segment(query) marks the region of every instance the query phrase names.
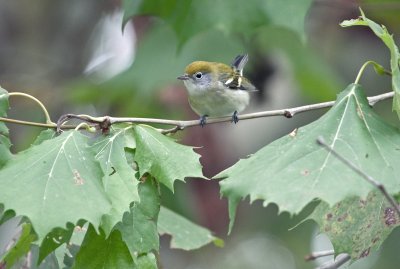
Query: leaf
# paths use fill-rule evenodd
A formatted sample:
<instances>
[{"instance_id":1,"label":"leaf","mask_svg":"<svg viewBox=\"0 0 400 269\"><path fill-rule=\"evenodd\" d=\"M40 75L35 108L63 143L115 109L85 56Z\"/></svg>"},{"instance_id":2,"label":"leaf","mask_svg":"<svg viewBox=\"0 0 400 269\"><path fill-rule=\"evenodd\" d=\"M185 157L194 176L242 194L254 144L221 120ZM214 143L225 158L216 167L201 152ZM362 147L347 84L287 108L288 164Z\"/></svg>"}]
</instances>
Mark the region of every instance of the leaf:
<instances>
[{"instance_id":1,"label":"leaf","mask_svg":"<svg viewBox=\"0 0 400 269\"><path fill-rule=\"evenodd\" d=\"M172 26L178 38L181 45L194 36L199 33L213 29L217 29L223 33L232 35L238 33L242 35L249 35L256 28L263 25L271 25L289 28L297 33L304 38L304 19L311 3L311 0L266 1L262 0L250 0L246 1L236 0L223 1L203 0L199 6L197 1L187 0L123 0L124 18L124 24L132 17L138 15L154 15L160 17Z\"/></svg>"},{"instance_id":2,"label":"leaf","mask_svg":"<svg viewBox=\"0 0 400 269\"><path fill-rule=\"evenodd\" d=\"M72 267L76 259L77 253L79 253L80 247L83 241L85 236L88 229L89 223L81 223L73 228L73 232L68 242L63 244L58 248L54 252L59 265L65 265L63 269L73 268Z\"/></svg>"},{"instance_id":3,"label":"leaf","mask_svg":"<svg viewBox=\"0 0 400 269\"><path fill-rule=\"evenodd\" d=\"M211 232L207 229L195 224L165 207L161 207L158 222L158 231L161 235L168 234L172 236L171 243L171 248L176 248L186 250L192 250L197 249L212 242L216 245L222 247L224 244L223 240L213 236Z\"/></svg>"},{"instance_id":4,"label":"leaf","mask_svg":"<svg viewBox=\"0 0 400 269\"><path fill-rule=\"evenodd\" d=\"M46 235L42 242L40 246L38 260L39 265L50 253L51 253L59 247L65 243L69 242L74 231L75 226L70 223L68 224L67 225L67 229L60 228L56 228Z\"/></svg>"},{"instance_id":5,"label":"leaf","mask_svg":"<svg viewBox=\"0 0 400 269\"><path fill-rule=\"evenodd\" d=\"M173 191L173 185L175 180L179 180L183 181L187 177L196 177L203 178L202 171L202 167L199 161L199 155L193 151L193 148L188 146L178 144L170 138L160 133L152 127L143 125L137 125L134 129L135 136L137 145L135 159L139 167L140 177L147 173L151 174L157 180Z\"/></svg>"},{"instance_id":6,"label":"leaf","mask_svg":"<svg viewBox=\"0 0 400 269\"><path fill-rule=\"evenodd\" d=\"M315 141L317 137L322 135L330 146L365 172L383 183L391 193L399 193L400 168L397 163L400 158L400 135L398 130L387 124L370 108L360 85L351 84L339 96L334 106L318 120L291 133L273 142L246 159L241 160L231 167L217 175L216 178L226 178L220 182L222 194L229 199L232 215L237 201L249 195L251 200L262 199L265 205L273 202L279 206L280 210L295 214L299 213L306 205L315 199L320 199L332 205L350 196L358 196L365 197L374 187L324 149L318 146Z\"/></svg>"},{"instance_id":7,"label":"leaf","mask_svg":"<svg viewBox=\"0 0 400 269\"><path fill-rule=\"evenodd\" d=\"M110 211L110 204L101 185L102 171L95 161L93 155L86 146L87 138L76 131L68 131L51 140L47 140L20 153L0 171L1 186L0 191L0 203L4 204L6 209L13 209L17 215L23 215L28 217L32 223L33 227L39 238L39 244L47 233L56 227L65 227L67 222L76 223L79 219L84 219L92 223L97 228L102 216Z\"/></svg>"},{"instance_id":8,"label":"leaf","mask_svg":"<svg viewBox=\"0 0 400 269\"><path fill-rule=\"evenodd\" d=\"M136 253L140 254L149 252L153 250L158 251L159 249L159 238L157 230L157 220L160 208L160 197L156 183L153 179L147 178L145 182L139 185L140 202L135 202L132 206L129 213L125 213L122 223L117 224L116 228L121 232L122 238L127 245L131 253Z\"/></svg>"},{"instance_id":9,"label":"leaf","mask_svg":"<svg viewBox=\"0 0 400 269\"><path fill-rule=\"evenodd\" d=\"M56 133L54 129L47 129L41 132L40 133L35 140L32 145L38 145L42 143L44 141L52 139L56 137Z\"/></svg>"},{"instance_id":10,"label":"leaf","mask_svg":"<svg viewBox=\"0 0 400 269\"><path fill-rule=\"evenodd\" d=\"M12 155L10 151L11 143L9 139L9 131L5 124L2 122L0 122L0 169L4 166L9 159L11 159ZM7 115L6 113L9 108L9 102L8 100L9 96L7 91L5 90L0 86L0 117L6 117Z\"/></svg>"},{"instance_id":11,"label":"leaf","mask_svg":"<svg viewBox=\"0 0 400 269\"><path fill-rule=\"evenodd\" d=\"M390 51L390 63L392 75L392 88L395 94L393 101L393 110L397 112L398 117L400 118L400 71L399 67L400 55L399 50L394 40L393 36L389 33L384 25L379 25L373 21L367 18L360 8L361 17L357 19L347 20L343 21L340 25L343 27L357 26L359 25L363 26L367 26L374 32L376 36L380 38Z\"/></svg>"},{"instance_id":12,"label":"leaf","mask_svg":"<svg viewBox=\"0 0 400 269\"><path fill-rule=\"evenodd\" d=\"M27 223L22 224L22 229L21 234L18 239L16 243L5 255L5 256L0 259L0 267L2 268L2 264L3 265L7 266L3 268L13 268L11 267L22 257L26 255L29 251L31 244L35 239L35 234L32 233L31 229L31 225Z\"/></svg>"},{"instance_id":13,"label":"leaf","mask_svg":"<svg viewBox=\"0 0 400 269\"><path fill-rule=\"evenodd\" d=\"M94 227L90 225L79 252L78 253L73 268L97 269L100 268L116 268L121 269L134 267L133 260L125 243L122 241L120 232L118 230L114 230L107 239L102 235L96 234Z\"/></svg>"},{"instance_id":14,"label":"leaf","mask_svg":"<svg viewBox=\"0 0 400 269\"><path fill-rule=\"evenodd\" d=\"M102 227L107 236L109 234L116 223L122 220L124 212L129 211L130 204L134 201L138 201L139 197L137 188L138 182L135 176L135 171L128 163L125 155L126 139L127 136L133 136L132 130L132 126L120 129L115 129L107 136L100 136L91 147L95 154L95 158L100 164L103 174L103 186L112 204L112 209L110 213L105 216L102 223ZM128 145L132 146L132 142Z\"/></svg>"},{"instance_id":15,"label":"leaf","mask_svg":"<svg viewBox=\"0 0 400 269\"><path fill-rule=\"evenodd\" d=\"M147 253L149 254L138 256L137 259L135 261L135 269L158 269L157 262L155 255L152 253Z\"/></svg>"},{"instance_id":16,"label":"leaf","mask_svg":"<svg viewBox=\"0 0 400 269\"><path fill-rule=\"evenodd\" d=\"M348 253L353 260L368 256L372 251L376 251L393 230L400 225L400 220L395 211L380 192L374 191L369 194L365 200L355 197L348 198L336 204L331 208L324 202L319 204L308 218L316 221L320 227L320 231L327 234L331 240L336 254L344 253Z\"/></svg>"}]
</instances>

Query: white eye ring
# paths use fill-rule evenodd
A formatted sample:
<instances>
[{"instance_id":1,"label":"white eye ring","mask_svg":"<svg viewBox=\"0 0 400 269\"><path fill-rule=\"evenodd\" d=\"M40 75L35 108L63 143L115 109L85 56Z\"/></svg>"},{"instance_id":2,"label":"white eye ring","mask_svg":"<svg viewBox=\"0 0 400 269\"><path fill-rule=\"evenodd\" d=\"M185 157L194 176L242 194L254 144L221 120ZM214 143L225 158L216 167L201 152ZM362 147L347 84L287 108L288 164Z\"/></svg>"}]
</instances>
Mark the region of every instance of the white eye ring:
<instances>
[{"instance_id":1,"label":"white eye ring","mask_svg":"<svg viewBox=\"0 0 400 269\"><path fill-rule=\"evenodd\" d=\"M196 72L195 75L196 80L197 79L201 79L203 76L202 72Z\"/></svg>"}]
</instances>

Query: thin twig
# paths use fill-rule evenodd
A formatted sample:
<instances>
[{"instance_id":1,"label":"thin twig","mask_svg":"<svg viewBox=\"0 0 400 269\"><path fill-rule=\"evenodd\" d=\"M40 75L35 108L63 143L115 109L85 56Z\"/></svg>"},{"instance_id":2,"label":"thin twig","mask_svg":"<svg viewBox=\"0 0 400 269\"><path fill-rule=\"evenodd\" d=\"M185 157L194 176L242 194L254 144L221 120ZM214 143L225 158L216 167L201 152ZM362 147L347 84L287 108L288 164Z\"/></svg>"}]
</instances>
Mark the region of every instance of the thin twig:
<instances>
[{"instance_id":1,"label":"thin twig","mask_svg":"<svg viewBox=\"0 0 400 269\"><path fill-rule=\"evenodd\" d=\"M38 127L48 128L52 129L52 128L56 129L57 127L58 126L54 123L44 123L27 121L14 119L2 117L0 117L0 122L4 122L16 124L21 125L33 126ZM63 124L62 129L74 129L78 126L76 125L64 125ZM95 127L97 125L91 125L91 127Z\"/></svg>"},{"instance_id":2,"label":"thin twig","mask_svg":"<svg viewBox=\"0 0 400 269\"><path fill-rule=\"evenodd\" d=\"M8 94L10 97L13 96L21 96L29 99L35 102L39 105L42 110L44 114L46 119L46 123L49 124L53 123L51 120L50 116L46 108L40 100L33 96L25 93L19 92L12 92Z\"/></svg>"},{"instance_id":3,"label":"thin twig","mask_svg":"<svg viewBox=\"0 0 400 269\"><path fill-rule=\"evenodd\" d=\"M150 118L111 117L92 117L88 115L78 115L68 114L58 120L58 126L62 129L74 129L78 125L63 125L63 123L71 118L78 118L90 123L97 123L97 124L106 122L111 125L117 123L137 123L158 124L171 125L175 127L161 130L162 133L173 133L186 128L199 125L199 120L190 120L186 121ZM320 103L285 109L265 111L238 115L239 120L245 120L265 117L282 116L290 118L299 113L330 107L334 105L335 101L326 102ZM6 122L18 124L49 128L57 128L57 124L47 123L47 124L0 117L0 122ZM394 92L390 92L370 97L368 97L369 104L372 106L380 101L394 97ZM211 124L231 121L231 117L221 117L219 118L211 118L207 119L207 125Z\"/></svg>"},{"instance_id":4,"label":"thin twig","mask_svg":"<svg viewBox=\"0 0 400 269\"><path fill-rule=\"evenodd\" d=\"M366 173L356 166L350 161L344 157L326 143L322 137L318 137L316 142L327 150L334 156L341 161L350 168L365 179L367 181L376 187L385 197L397 213L400 218L400 210L398 205L395 200L387 191L383 184L372 177L366 174Z\"/></svg>"},{"instance_id":5,"label":"thin twig","mask_svg":"<svg viewBox=\"0 0 400 269\"><path fill-rule=\"evenodd\" d=\"M317 269L337 269L351 259L350 255L346 254L341 254L333 261L331 261L316 268Z\"/></svg>"},{"instance_id":6,"label":"thin twig","mask_svg":"<svg viewBox=\"0 0 400 269\"><path fill-rule=\"evenodd\" d=\"M304 257L305 260L308 261L314 260L319 258L322 257L334 255L334 250L324 250L326 251L321 251L313 252Z\"/></svg>"}]
</instances>

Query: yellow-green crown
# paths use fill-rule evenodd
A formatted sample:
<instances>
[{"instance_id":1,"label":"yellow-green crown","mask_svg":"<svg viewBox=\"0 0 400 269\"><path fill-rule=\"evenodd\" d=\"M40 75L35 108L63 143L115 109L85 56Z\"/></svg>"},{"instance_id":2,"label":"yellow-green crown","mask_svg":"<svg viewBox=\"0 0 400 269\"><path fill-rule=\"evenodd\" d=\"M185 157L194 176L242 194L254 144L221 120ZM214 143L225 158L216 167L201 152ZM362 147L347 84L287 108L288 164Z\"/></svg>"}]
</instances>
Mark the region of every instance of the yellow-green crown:
<instances>
[{"instance_id":1,"label":"yellow-green crown","mask_svg":"<svg viewBox=\"0 0 400 269\"><path fill-rule=\"evenodd\" d=\"M200 72L207 73L207 72L214 73L232 73L233 69L229 66L225 64L213 62L199 61L195 61L188 65L185 69L185 73L189 75L190 76L196 73L196 72Z\"/></svg>"}]
</instances>

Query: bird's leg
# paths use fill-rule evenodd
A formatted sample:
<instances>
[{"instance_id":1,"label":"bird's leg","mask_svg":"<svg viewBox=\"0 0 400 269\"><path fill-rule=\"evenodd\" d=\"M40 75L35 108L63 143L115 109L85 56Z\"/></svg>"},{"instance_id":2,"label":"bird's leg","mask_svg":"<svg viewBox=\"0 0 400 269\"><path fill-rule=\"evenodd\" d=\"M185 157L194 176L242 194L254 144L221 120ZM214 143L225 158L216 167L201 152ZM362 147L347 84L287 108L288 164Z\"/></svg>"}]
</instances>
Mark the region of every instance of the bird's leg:
<instances>
[{"instance_id":1,"label":"bird's leg","mask_svg":"<svg viewBox=\"0 0 400 269\"><path fill-rule=\"evenodd\" d=\"M205 127L203 126L207 123L206 122L208 115L204 114L206 115L201 116L200 119L200 126L203 127Z\"/></svg>"},{"instance_id":2,"label":"bird's leg","mask_svg":"<svg viewBox=\"0 0 400 269\"><path fill-rule=\"evenodd\" d=\"M238 112L236 111L235 110L232 116L231 122L235 123L236 124L239 120L238 116Z\"/></svg>"}]
</instances>

